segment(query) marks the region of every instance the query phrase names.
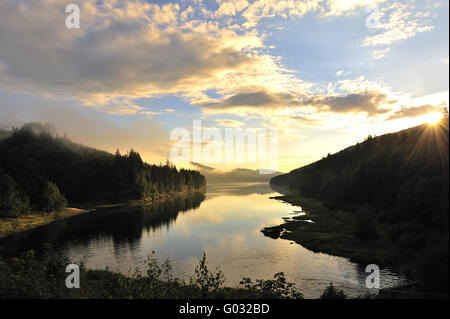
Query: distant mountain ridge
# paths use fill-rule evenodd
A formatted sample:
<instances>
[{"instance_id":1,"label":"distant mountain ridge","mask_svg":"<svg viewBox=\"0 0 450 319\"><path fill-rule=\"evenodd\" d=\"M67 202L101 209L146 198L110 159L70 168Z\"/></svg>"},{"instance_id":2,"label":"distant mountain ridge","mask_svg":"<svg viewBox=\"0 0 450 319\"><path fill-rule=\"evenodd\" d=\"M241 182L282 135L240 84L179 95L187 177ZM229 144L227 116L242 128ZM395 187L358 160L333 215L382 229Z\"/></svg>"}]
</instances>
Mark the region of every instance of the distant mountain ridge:
<instances>
[{"instance_id":1,"label":"distant mountain ridge","mask_svg":"<svg viewBox=\"0 0 450 319\"><path fill-rule=\"evenodd\" d=\"M269 182L272 178L283 173L277 172L270 174L260 174L259 170L255 170L240 168L234 169L230 171L222 171L199 163L191 162L191 165L197 169L205 176L208 183L235 182Z\"/></svg>"}]
</instances>

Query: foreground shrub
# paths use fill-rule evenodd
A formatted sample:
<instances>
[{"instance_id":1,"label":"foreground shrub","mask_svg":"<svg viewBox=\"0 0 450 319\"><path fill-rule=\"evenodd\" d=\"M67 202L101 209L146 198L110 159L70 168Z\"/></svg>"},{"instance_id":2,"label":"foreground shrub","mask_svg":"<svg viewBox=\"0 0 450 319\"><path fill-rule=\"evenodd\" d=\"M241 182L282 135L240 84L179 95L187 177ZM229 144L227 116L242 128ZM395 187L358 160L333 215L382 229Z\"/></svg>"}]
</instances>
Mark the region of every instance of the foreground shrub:
<instances>
[{"instance_id":1,"label":"foreground shrub","mask_svg":"<svg viewBox=\"0 0 450 319\"><path fill-rule=\"evenodd\" d=\"M146 273L137 271L131 276L115 273L108 270L87 270L82 263L80 265L80 289L69 289L65 286L66 266L71 262L65 257L50 250L38 257L34 251L30 251L23 254L18 258L4 258L0 256L0 298L19 298L56 299L60 298L107 299L111 298L120 299L155 299L236 298L244 299L251 298L302 298L303 296L292 283L287 282L283 273L279 273L274 276L274 280L257 280L254 284L250 278L244 278L240 288L224 287L224 275L219 269L212 271L207 268L206 254L202 256L192 276L186 281L175 278L172 273L172 267L168 259L161 264L153 252L146 261Z\"/></svg>"},{"instance_id":2,"label":"foreground shrub","mask_svg":"<svg viewBox=\"0 0 450 319\"><path fill-rule=\"evenodd\" d=\"M274 275L274 280L257 280L254 284L250 278L244 278L240 283L249 294L251 298L259 298L282 299L303 299L303 294L298 291L295 284L287 282L283 272L281 272Z\"/></svg>"},{"instance_id":3,"label":"foreground shrub","mask_svg":"<svg viewBox=\"0 0 450 319\"><path fill-rule=\"evenodd\" d=\"M343 290L338 289L334 287L332 283L330 283L330 284L325 290L322 294L320 298L323 299L346 299L347 297Z\"/></svg>"}]
</instances>

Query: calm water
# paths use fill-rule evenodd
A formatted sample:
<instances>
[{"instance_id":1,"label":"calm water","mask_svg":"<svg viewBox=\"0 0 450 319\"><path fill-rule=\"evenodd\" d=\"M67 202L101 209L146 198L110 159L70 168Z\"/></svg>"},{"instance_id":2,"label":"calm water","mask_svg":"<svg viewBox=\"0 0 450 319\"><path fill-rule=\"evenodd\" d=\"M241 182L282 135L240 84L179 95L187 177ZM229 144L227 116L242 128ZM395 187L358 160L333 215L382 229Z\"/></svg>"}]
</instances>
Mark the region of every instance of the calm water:
<instances>
[{"instance_id":1,"label":"calm water","mask_svg":"<svg viewBox=\"0 0 450 319\"><path fill-rule=\"evenodd\" d=\"M346 291L349 295L353 296L366 292L364 266L349 262L347 259L310 251L295 243L280 239L275 240L264 236L260 231L264 226L278 225L283 222L283 217L291 217L297 214L308 214L300 207L291 205L269 198L280 194L271 189L269 185L255 184L225 184L209 186L206 195L200 195L154 207L110 208L60 221L1 240L0 245L5 247L11 252L32 248L37 249L45 242L50 242L59 250L63 251L74 262L83 260L88 268L105 268L126 273L133 273L137 267L143 269L143 263L153 249L158 257L171 259L176 277L185 278L192 273L203 251L207 254L208 267L213 268L219 266L224 274L228 285L237 286L242 277L250 277L254 279L268 279L278 272L284 272L289 281L295 282L306 298L317 298L330 282ZM381 288L398 285L405 281L404 277L383 269L381 277Z\"/></svg>"}]
</instances>

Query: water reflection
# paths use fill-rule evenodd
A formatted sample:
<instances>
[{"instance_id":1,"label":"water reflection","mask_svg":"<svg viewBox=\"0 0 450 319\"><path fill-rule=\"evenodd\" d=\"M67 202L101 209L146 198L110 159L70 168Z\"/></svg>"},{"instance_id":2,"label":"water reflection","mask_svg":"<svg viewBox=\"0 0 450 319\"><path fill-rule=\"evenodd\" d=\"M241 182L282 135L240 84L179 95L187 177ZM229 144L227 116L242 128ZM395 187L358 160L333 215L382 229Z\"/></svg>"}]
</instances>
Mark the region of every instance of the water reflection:
<instances>
[{"instance_id":1,"label":"water reflection","mask_svg":"<svg viewBox=\"0 0 450 319\"><path fill-rule=\"evenodd\" d=\"M207 253L208 263L210 268L220 267L225 275L227 285L237 286L242 277L269 279L277 272L284 272L288 280L296 283L305 296L311 298L318 297L331 281L336 286L344 289L351 297L366 292L364 268L343 258L320 253L315 253L287 240L270 238L263 235L261 229L283 223L283 218L304 212L302 208L269 198L281 194L271 189L269 185L243 184L209 185L206 195L199 194L185 198L179 198L156 207L132 207L106 208L93 213L72 218L1 240L0 245L6 247L9 252L39 247L41 243L48 242L55 243L73 262L84 261L87 267L101 269L108 267L112 270L127 273L133 272L137 266L141 268L148 255L155 249L158 257L171 259L175 276L185 278L192 273L203 251ZM382 269L381 286L388 287L403 282L404 278Z\"/></svg>"},{"instance_id":2,"label":"water reflection","mask_svg":"<svg viewBox=\"0 0 450 319\"><path fill-rule=\"evenodd\" d=\"M257 194L264 195L274 193L274 189L271 185L259 183L239 183L237 188L237 183L219 183L215 184L208 185L208 200L217 196L229 195L236 196L245 196L253 194Z\"/></svg>"},{"instance_id":3,"label":"water reflection","mask_svg":"<svg viewBox=\"0 0 450 319\"><path fill-rule=\"evenodd\" d=\"M198 208L206 196L202 193L195 193L176 197L172 200L155 205L141 206L127 206L98 209L94 212L75 216L69 219L59 220L48 225L26 231L0 240L0 246L5 248L6 254L13 255L19 252L31 249L39 251L44 243L49 243L55 247L62 246L67 242L76 241L78 245L88 245L91 241L99 240L99 238L109 236L114 246L120 246L126 243L131 245L140 240L144 232L154 231L163 227L168 228L173 225L180 213L184 213Z\"/></svg>"}]
</instances>

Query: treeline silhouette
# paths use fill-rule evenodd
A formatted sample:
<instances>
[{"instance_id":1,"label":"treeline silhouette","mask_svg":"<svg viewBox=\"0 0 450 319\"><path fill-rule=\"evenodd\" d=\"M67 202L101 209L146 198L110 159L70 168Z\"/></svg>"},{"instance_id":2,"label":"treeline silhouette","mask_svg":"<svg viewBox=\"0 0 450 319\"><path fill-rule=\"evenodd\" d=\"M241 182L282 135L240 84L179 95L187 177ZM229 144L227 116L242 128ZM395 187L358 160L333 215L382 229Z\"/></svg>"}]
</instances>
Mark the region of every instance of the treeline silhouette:
<instances>
[{"instance_id":1,"label":"treeline silhouette","mask_svg":"<svg viewBox=\"0 0 450 319\"><path fill-rule=\"evenodd\" d=\"M449 206L449 123L448 114L435 126L426 124L401 131L376 137L370 136L364 141L313 163L272 179L271 184L288 186L304 196L322 199L329 208L348 211L354 214L355 236L365 240L377 240L379 232L376 228L388 229L387 234L392 248L395 264L409 265L414 277L420 279L424 289L448 293Z\"/></svg>"},{"instance_id":2,"label":"treeline silhouette","mask_svg":"<svg viewBox=\"0 0 450 319\"><path fill-rule=\"evenodd\" d=\"M74 143L65 137L58 137L52 126L38 123L28 123L19 128L14 128L9 131L2 131L0 142L0 216L17 216L31 211L54 211L61 210L67 205L67 201L76 202L103 199L125 200L134 199L154 199L171 193L203 189L206 185L206 179L197 171L182 169L178 169L168 161L165 165L151 165L143 162L139 154L132 149L126 154L121 155L118 150L115 155L89 147Z\"/></svg>"}]
</instances>

